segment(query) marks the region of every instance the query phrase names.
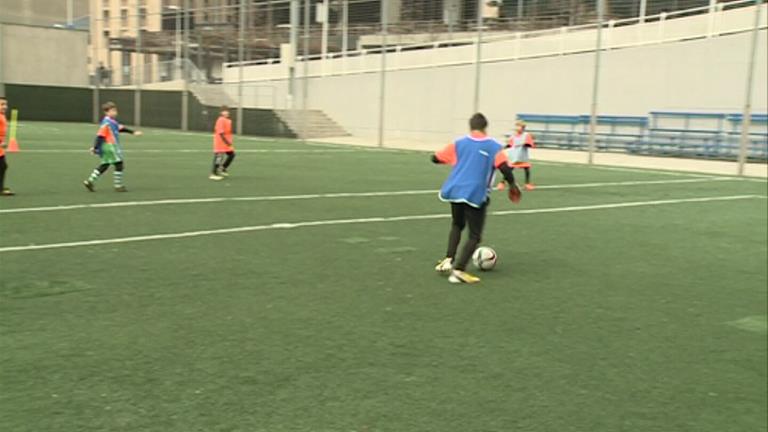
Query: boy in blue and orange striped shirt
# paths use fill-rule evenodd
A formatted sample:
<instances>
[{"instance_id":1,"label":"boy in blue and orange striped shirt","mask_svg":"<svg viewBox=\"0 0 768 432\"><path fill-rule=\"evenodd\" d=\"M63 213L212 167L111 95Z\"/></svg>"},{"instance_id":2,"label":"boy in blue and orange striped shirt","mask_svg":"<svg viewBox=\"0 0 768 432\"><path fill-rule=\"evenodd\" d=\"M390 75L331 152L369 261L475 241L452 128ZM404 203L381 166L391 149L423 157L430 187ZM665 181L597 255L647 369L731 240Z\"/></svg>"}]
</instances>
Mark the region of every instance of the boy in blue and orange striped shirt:
<instances>
[{"instance_id":1,"label":"boy in blue and orange striped shirt","mask_svg":"<svg viewBox=\"0 0 768 432\"><path fill-rule=\"evenodd\" d=\"M137 136L143 134L139 131L134 131L118 123L116 119L118 113L117 106L112 102L107 102L102 106L105 116L102 120L93 146L91 152L100 157L101 163L82 184L90 191L95 192L94 184L99 177L108 170L111 165L114 166L114 187L116 192L126 192L127 190L123 184L123 173L124 167L122 147L120 141L119 136L121 132L130 133Z\"/></svg>"}]
</instances>

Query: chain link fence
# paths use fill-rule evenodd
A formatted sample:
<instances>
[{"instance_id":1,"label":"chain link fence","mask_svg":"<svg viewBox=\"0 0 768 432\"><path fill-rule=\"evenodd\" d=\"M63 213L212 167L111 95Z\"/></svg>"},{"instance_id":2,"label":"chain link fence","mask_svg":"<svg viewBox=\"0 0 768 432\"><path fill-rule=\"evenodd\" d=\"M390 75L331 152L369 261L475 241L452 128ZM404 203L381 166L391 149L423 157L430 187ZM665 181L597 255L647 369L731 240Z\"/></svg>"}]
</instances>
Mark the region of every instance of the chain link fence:
<instances>
[{"instance_id":1,"label":"chain link fence","mask_svg":"<svg viewBox=\"0 0 768 432\"><path fill-rule=\"evenodd\" d=\"M91 0L88 25L90 31L89 68L94 119L99 115L98 105L107 95L121 100L136 124L157 122L157 104L174 104L163 109L163 124L184 129L207 128L218 105L235 107L237 131L385 146L434 146L464 132L471 112L482 111L490 117L492 134L500 138L522 118L544 147L589 152L605 152L765 161L768 157L768 136L766 120L766 11L762 0L503 0ZM248 119L275 123L254 128Z\"/></svg>"}]
</instances>

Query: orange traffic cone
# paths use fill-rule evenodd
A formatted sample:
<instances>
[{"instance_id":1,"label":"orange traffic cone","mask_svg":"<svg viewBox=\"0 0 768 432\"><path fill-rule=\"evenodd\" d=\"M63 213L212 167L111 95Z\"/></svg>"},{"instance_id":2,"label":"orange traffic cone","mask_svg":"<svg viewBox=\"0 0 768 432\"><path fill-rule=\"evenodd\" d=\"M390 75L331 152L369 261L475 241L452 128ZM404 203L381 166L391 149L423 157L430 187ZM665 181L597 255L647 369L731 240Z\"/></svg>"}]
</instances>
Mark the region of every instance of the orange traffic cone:
<instances>
[{"instance_id":1,"label":"orange traffic cone","mask_svg":"<svg viewBox=\"0 0 768 432\"><path fill-rule=\"evenodd\" d=\"M19 152L19 147L16 139L15 138L11 138L8 145L7 150L10 153Z\"/></svg>"}]
</instances>

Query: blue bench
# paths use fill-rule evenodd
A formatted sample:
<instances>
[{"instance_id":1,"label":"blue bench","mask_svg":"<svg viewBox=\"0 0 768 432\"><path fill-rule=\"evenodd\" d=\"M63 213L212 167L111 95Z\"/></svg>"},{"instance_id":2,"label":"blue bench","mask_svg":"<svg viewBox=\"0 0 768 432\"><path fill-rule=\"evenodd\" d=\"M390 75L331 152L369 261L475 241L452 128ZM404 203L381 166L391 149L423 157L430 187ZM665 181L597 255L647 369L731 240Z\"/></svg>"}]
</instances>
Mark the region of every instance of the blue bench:
<instances>
[{"instance_id":1,"label":"blue bench","mask_svg":"<svg viewBox=\"0 0 768 432\"><path fill-rule=\"evenodd\" d=\"M519 114L518 118L528 123L528 129L535 137L538 143L543 147L552 147L576 150L584 150L588 147L590 116L586 115L559 115ZM596 146L600 151L625 151L628 147L633 148L637 147L642 140L648 121L646 117L601 115L597 117Z\"/></svg>"},{"instance_id":2,"label":"blue bench","mask_svg":"<svg viewBox=\"0 0 768 432\"><path fill-rule=\"evenodd\" d=\"M730 113L712 113L652 111L648 117L603 115L597 117L596 145L597 151L624 152L634 154L734 160L738 155L743 115ZM590 115L553 115L524 113L517 116L528 123L528 130L534 135L540 147L576 150L586 150L588 146ZM751 115L751 124L749 134L748 159L768 161L768 114L759 113Z\"/></svg>"},{"instance_id":3,"label":"blue bench","mask_svg":"<svg viewBox=\"0 0 768 432\"><path fill-rule=\"evenodd\" d=\"M528 123L527 130L533 134L538 145L546 147L577 150L582 149L583 144L579 134L581 131L581 120L579 115L552 115L530 114L518 114L518 118Z\"/></svg>"}]
</instances>

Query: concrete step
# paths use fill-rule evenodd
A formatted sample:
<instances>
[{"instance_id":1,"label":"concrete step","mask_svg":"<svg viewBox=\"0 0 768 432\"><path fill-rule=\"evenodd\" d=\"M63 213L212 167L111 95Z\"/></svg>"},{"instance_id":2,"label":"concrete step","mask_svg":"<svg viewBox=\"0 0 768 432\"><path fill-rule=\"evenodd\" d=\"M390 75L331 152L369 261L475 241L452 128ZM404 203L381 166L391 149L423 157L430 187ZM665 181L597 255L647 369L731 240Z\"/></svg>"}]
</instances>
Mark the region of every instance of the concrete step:
<instances>
[{"instance_id":1,"label":"concrete step","mask_svg":"<svg viewBox=\"0 0 768 432\"><path fill-rule=\"evenodd\" d=\"M226 92L221 85L190 85L189 88L192 93L200 100L202 104L210 106L220 106L225 105L230 106L234 106L236 103Z\"/></svg>"},{"instance_id":2,"label":"concrete step","mask_svg":"<svg viewBox=\"0 0 768 432\"><path fill-rule=\"evenodd\" d=\"M350 134L323 112L319 110L275 110L276 115L286 124L286 126L300 138L326 138L340 136L349 136Z\"/></svg>"}]
</instances>

